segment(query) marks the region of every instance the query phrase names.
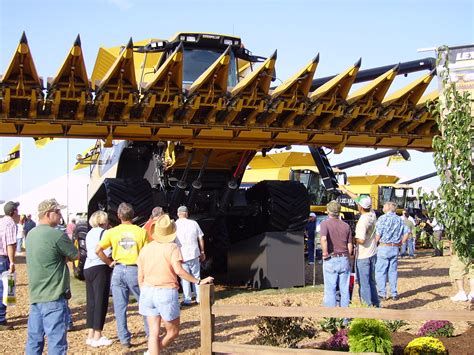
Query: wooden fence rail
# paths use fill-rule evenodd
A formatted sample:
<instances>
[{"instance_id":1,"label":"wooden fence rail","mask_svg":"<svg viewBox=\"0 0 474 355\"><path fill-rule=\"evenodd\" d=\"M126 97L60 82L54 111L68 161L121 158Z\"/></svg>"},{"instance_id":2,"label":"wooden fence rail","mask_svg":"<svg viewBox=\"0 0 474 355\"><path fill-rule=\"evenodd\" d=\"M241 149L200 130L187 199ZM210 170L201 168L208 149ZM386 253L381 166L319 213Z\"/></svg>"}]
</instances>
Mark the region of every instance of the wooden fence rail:
<instances>
[{"instance_id":1,"label":"wooden fence rail","mask_svg":"<svg viewBox=\"0 0 474 355\"><path fill-rule=\"evenodd\" d=\"M338 352L315 349L286 349L274 347L214 342L214 328L215 316L230 316L228 315L255 317L263 316L280 317L308 317L319 318L326 317L349 318L363 318L389 320L409 320L413 321L426 320L474 321L474 312L467 310L408 309L404 310L377 308L352 308L330 307L289 307L246 305L214 305L214 285L200 285L200 294L201 334L201 354L208 355L215 353L230 353L279 354L283 353L314 354L343 354Z\"/></svg>"}]
</instances>

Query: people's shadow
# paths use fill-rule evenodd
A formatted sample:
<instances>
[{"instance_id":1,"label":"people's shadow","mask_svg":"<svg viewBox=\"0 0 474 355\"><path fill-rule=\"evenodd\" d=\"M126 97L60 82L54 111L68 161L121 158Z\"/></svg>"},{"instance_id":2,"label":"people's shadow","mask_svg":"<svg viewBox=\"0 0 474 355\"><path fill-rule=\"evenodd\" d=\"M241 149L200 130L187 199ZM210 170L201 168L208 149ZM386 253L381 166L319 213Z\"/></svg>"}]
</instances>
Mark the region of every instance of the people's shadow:
<instances>
[{"instance_id":1,"label":"people's shadow","mask_svg":"<svg viewBox=\"0 0 474 355\"><path fill-rule=\"evenodd\" d=\"M417 298L405 301L406 302L398 302L390 305L384 306L384 308L397 309L408 309L421 307L429 303L441 300L445 298L445 296L442 296L434 291L441 288L451 286L451 282L444 282L428 285L426 285L416 289L407 291L400 294L399 297L402 299L417 295L418 294L425 294L427 293L433 295L434 297L430 299L423 299Z\"/></svg>"}]
</instances>

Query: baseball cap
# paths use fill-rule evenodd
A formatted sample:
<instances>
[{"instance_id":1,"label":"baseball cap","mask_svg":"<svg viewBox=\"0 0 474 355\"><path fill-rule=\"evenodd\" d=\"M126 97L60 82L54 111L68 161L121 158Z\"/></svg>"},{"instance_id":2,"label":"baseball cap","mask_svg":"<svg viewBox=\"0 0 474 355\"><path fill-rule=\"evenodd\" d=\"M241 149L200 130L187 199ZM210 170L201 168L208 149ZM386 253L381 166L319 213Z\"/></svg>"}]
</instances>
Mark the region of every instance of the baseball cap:
<instances>
[{"instance_id":1,"label":"baseball cap","mask_svg":"<svg viewBox=\"0 0 474 355\"><path fill-rule=\"evenodd\" d=\"M4 211L5 215L11 215L18 207L20 205L19 202L8 201L4 206Z\"/></svg>"},{"instance_id":2,"label":"baseball cap","mask_svg":"<svg viewBox=\"0 0 474 355\"><path fill-rule=\"evenodd\" d=\"M312 211L309 215L309 217L316 217L316 214L313 212Z\"/></svg>"},{"instance_id":3,"label":"baseball cap","mask_svg":"<svg viewBox=\"0 0 474 355\"><path fill-rule=\"evenodd\" d=\"M334 214L339 214L341 210L341 206L337 201L333 200L327 204L327 211Z\"/></svg>"},{"instance_id":4,"label":"baseball cap","mask_svg":"<svg viewBox=\"0 0 474 355\"><path fill-rule=\"evenodd\" d=\"M181 212L188 212L188 210L186 206L180 206L177 211L178 213Z\"/></svg>"},{"instance_id":5,"label":"baseball cap","mask_svg":"<svg viewBox=\"0 0 474 355\"><path fill-rule=\"evenodd\" d=\"M372 202L370 196L365 195L361 195L354 199L355 202L363 208L366 209L370 208L372 206Z\"/></svg>"},{"instance_id":6,"label":"baseball cap","mask_svg":"<svg viewBox=\"0 0 474 355\"><path fill-rule=\"evenodd\" d=\"M38 213L44 213L52 211L59 209L63 209L67 207L63 205L60 205L54 198L52 199L48 199L41 202L38 206Z\"/></svg>"}]
</instances>

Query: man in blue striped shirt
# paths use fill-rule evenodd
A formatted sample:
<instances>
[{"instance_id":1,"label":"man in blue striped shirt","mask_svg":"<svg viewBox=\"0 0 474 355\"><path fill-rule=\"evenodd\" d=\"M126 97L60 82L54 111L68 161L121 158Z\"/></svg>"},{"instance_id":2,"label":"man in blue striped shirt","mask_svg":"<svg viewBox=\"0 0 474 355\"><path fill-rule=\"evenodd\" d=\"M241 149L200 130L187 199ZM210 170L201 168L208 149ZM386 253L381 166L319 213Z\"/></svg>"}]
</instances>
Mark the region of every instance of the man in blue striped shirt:
<instances>
[{"instance_id":1,"label":"man in blue striped shirt","mask_svg":"<svg viewBox=\"0 0 474 355\"><path fill-rule=\"evenodd\" d=\"M384 203L383 209L384 215L379 218L376 225L376 240L378 244L377 255L377 260L375 269L375 273L378 292L380 299L387 299L386 285L387 275L391 290L391 296L393 300L397 300L398 296L397 287L398 275L397 271L399 248L407 239L409 235L409 229L402 220L396 213L397 204L391 201Z\"/></svg>"}]
</instances>

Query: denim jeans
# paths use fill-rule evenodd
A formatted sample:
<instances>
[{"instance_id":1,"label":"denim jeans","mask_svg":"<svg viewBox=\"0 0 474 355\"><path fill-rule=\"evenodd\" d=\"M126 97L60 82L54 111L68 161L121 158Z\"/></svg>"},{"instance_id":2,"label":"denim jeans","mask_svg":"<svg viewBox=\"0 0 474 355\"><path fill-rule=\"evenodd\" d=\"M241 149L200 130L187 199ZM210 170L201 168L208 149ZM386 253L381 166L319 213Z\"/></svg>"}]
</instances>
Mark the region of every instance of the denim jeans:
<instances>
[{"instance_id":1,"label":"denim jeans","mask_svg":"<svg viewBox=\"0 0 474 355\"><path fill-rule=\"evenodd\" d=\"M46 302L31 304L28 319L28 331L26 349L26 355L42 354L44 346L44 335L48 340L48 354L66 354L68 346L67 341L67 306L65 298L63 297L55 301Z\"/></svg>"},{"instance_id":2,"label":"denim jeans","mask_svg":"<svg viewBox=\"0 0 474 355\"><path fill-rule=\"evenodd\" d=\"M22 251L22 246L23 238L17 238L16 241L16 251L17 253L21 253Z\"/></svg>"},{"instance_id":3,"label":"denim jeans","mask_svg":"<svg viewBox=\"0 0 474 355\"><path fill-rule=\"evenodd\" d=\"M336 307L336 290L338 284L341 296L340 305L342 307L348 307L350 299L349 293L350 271L350 265L347 257L331 257L330 259L324 260L323 265L324 289L324 305L328 307Z\"/></svg>"},{"instance_id":4,"label":"denim jeans","mask_svg":"<svg viewBox=\"0 0 474 355\"><path fill-rule=\"evenodd\" d=\"M414 240L413 238L409 238L401 247L401 253L400 251L401 256L406 256L407 254L407 248L408 250L408 255L412 257L413 255L414 257Z\"/></svg>"},{"instance_id":5,"label":"denim jeans","mask_svg":"<svg viewBox=\"0 0 474 355\"><path fill-rule=\"evenodd\" d=\"M377 292L375 277L375 268L377 257L377 255L373 255L372 257L361 259L357 259L356 263L356 267L357 277L359 285L359 294L360 300L364 303L369 306L380 307L379 298Z\"/></svg>"},{"instance_id":6,"label":"denim jeans","mask_svg":"<svg viewBox=\"0 0 474 355\"><path fill-rule=\"evenodd\" d=\"M129 301L129 294L132 293L139 303L140 291L138 281L138 270L136 265L132 266L117 264L114 268L111 280L111 286L114 308L115 317L117 326L117 336L122 344L130 344L131 334L128 329L127 324L127 308ZM148 337L149 332L145 316L144 319L145 331Z\"/></svg>"},{"instance_id":7,"label":"denim jeans","mask_svg":"<svg viewBox=\"0 0 474 355\"><path fill-rule=\"evenodd\" d=\"M200 278L200 263L199 258L195 258L182 263L183 269L189 273L196 278ZM192 299L191 283L181 278L181 284L183 289L183 293L184 303L191 303ZM199 304L200 299L199 298L199 287L193 283L192 286L196 295L196 300Z\"/></svg>"},{"instance_id":8,"label":"denim jeans","mask_svg":"<svg viewBox=\"0 0 474 355\"><path fill-rule=\"evenodd\" d=\"M0 277L3 272L4 272L9 270L10 265L9 260L7 256L0 256ZM2 325L6 323L6 315L7 307L0 301L0 324L3 324ZM1 279L0 282L0 297L3 297L3 283Z\"/></svg>"},{"instance_id":9,"label":"denim jeans","mask_svg":"<svg viewBox=\"0 0 474 355\"><path fill-rule=\"evenodd\" d=\"M386 290L386 286L387 276L390 285L392 297L398 296L397 289L397 281L398 277L397 273L398 257L399 248L395 246L379 246L377 252L376 271L376 280L378 292L378 295L385 298L387 294Z\"/></svg>"},{"instance_id":10,"label":"denim jeans","mask_svg":"<svg viewBox=\"0 0 474 355\"><path fill-rule=\"evenodd\" d=\"M307 241L307 246L308 258L308 262L314 262L314 246L315 248L314 242L314 238L308 238Z\"/></svg>"}]
</instances>

